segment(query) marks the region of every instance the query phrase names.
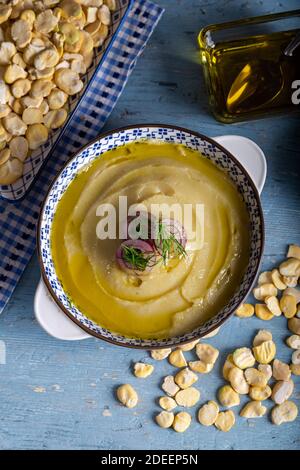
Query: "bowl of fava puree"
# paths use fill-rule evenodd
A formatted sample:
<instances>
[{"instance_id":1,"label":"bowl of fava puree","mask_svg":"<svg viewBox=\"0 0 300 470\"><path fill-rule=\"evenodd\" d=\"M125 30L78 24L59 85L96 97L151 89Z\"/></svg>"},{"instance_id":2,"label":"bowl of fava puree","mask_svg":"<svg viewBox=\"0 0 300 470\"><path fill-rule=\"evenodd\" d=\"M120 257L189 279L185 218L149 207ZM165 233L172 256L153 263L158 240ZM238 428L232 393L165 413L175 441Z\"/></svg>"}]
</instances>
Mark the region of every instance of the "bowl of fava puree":
<instances>
[{"instance_id":1,"label":"bowl of fava puree","mask_svg":"<svg viewBox=\"0 0 300 470\"><path fill-rule=\"evenodd\" d=\"M149 349L175 346L207 335L228 319L250 291L261 261L264 240L263 217L258 193L252 180L240 163L225 149L212 139L187 129L163 125L141 125L116 130L102 135L82 149L66 164L49 189L41 211L38 233L38 248L42 275L50 294L65 314L84 330L96 337L123 346Z\"/></svg>"}]
</instances>

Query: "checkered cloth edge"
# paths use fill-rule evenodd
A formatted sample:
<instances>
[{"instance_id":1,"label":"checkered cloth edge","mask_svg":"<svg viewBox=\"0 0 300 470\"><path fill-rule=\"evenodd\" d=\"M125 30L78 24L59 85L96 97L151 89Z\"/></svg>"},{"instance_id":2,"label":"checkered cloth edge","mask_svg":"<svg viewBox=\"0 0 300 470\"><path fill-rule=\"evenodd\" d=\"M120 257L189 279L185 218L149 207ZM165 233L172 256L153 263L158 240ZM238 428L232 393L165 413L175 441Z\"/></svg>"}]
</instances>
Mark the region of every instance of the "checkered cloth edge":
<instances>
[{"instance_id":1,"label":"checkered cloth edge","mask_svg":"<svg viewBox=\"0 0 300 470\"><path fill-rule=\"evenodd\" d=\"M35 249L36 241L36 229L40 208L47 190L53 179L70 156L86 143L97 136L115 105L135 65L137 59L142 52L164 10L160 7L148 0L136 0L131 4L130 9L101 66L82 101L76 111L68 128L41 172L34 186L23 200L15 203L10 203L4 200L0 200L0 312L1 313L12 294Z\"/></svg>"}]
</instances>

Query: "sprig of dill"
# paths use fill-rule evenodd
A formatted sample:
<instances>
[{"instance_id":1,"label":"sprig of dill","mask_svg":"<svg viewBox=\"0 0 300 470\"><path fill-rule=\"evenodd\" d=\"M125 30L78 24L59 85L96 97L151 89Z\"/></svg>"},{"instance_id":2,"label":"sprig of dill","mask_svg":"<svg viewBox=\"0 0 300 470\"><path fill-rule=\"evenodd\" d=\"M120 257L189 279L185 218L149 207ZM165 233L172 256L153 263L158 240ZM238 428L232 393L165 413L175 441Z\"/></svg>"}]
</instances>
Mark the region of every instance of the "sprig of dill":
<instances>
[{"instance_id":1,"label":"sprig of dill","mask_svg":"<svg viewBox=\"0 0 300 470\"><path fill-rule=\"evenodd\" d=\"M168 260L171 256L185 256L187 255L186 251L182 245L172 233L168 230L166 228L163 223L159 221L157 233L158 245L161 252L161 255L164 265L166 265Z\"/></svg>"},{"instance_id":2,"label":"sprig of dill","mask_svg":"<svg viewBox=\"0 0 300 470\"><path fill-rule=\"evenodd\" d=\"M135 247L123 245L122 248L122 256L123 260L135 269L139 270L140 271L144 271L150 263L151 259L153 258L153 254L147 255L141 250Z\"/></svg>"}]
</instances>

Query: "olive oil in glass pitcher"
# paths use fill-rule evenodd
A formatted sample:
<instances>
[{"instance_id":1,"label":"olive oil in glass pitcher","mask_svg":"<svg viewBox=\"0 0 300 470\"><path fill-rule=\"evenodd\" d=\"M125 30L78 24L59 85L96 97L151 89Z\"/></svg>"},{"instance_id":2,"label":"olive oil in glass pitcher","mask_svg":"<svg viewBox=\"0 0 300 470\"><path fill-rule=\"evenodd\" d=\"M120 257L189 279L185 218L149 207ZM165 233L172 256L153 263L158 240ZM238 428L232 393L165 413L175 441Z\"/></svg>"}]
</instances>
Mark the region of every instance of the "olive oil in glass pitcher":
<instances>
[{"instance_id":1,"label":"olive oil in glass pitcher","mask_svg":"<svg viewBox=\"0 0 300 470\"><path fill-rule=\"evenodd\" d=\"M300 10L269 15L231 22L207 26L200 31L199 38L202 65L209 95L209 101L213 113L218 120L227 123L255 118L282 112L299 111L300 105L293 97L300 86L300 46L288 47L300 32Z\"/></svg>"}]
</instances>

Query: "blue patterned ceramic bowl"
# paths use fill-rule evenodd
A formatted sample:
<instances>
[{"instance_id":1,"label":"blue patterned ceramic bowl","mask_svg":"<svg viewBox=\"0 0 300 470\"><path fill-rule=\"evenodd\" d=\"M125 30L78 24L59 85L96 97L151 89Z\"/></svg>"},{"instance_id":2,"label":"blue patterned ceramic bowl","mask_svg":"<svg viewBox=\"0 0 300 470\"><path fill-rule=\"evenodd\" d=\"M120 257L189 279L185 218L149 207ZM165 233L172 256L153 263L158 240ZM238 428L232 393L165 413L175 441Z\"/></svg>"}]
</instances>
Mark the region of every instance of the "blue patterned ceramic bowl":
<instances>
[{"instance_id":1,"label":"blue patterned ceramic bowl","mask_svg":"<svg viewBox=\"0 0 300 470\"><path fill-rule=\"evenodd\" d=\"M104 134L78 152L62 170L53 183L48 192L40 216L38 232L38 248L42 275L50 293L63 312L85 331L94 336L121 346L150 349L164 347L171 347L188 342L206 335L219 326L231 315L248 294L255 280L259 267L263 251L264 237L264 227L262 211L257 190L249 175L239 162L225 149L212 139L192 131L174 126L158 125L140 125L121 129ZM75 176L82 167L98 158L105 152L133 141L137 141L142 139L171 142L185 145L200 152L229 176L244 199L249 215L251 228L250 239L250 254L249 263L241 283L236 286L235 294L224 308L216 313L214 317L190 333L177 337L162 339L144 340L133 338L127 338L103 328L85 316L70 300L64 291L56 273L51 255L50 242L51 227L58 202Z\"/></svg>"}]
</instances>

